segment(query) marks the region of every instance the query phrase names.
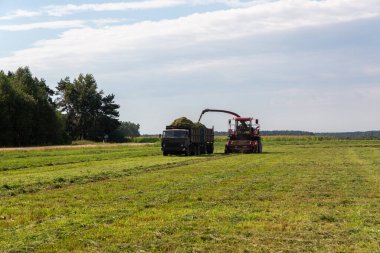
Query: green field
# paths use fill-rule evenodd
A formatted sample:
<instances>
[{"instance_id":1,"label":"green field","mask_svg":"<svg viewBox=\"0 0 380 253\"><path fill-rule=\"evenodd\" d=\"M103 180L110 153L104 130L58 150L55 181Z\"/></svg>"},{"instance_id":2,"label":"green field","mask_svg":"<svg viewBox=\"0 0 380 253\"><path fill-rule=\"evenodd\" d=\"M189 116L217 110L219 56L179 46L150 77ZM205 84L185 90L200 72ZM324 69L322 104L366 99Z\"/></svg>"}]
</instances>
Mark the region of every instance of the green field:
<instances>
[{"instance_id":1,"label":"green field","mask_svg":"<svg viewBox=\"0 0 380 253\"><path fill-rule=\"evenodd\" d=\"M158 144L134 146L125 145L104 147L36 150L0 151L0 252L241 252L380 252L380 140L338 140L320 137L271 137L264 140L264 154L223 155L223 140L218 140L216 154L193 157L162 157Z\"/></svg>"}]
</instances>

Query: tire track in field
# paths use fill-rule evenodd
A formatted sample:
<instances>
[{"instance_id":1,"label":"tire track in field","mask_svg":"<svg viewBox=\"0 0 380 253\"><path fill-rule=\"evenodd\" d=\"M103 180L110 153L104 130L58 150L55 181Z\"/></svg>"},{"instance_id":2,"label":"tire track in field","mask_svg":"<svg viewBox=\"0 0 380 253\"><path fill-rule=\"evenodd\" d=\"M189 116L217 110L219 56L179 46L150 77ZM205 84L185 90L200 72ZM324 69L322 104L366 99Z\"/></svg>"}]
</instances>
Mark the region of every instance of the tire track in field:
<instances>
[{"instance_id":1,"label":"tire track in field","mask_svg":"<svg viewBox=\"0 0 380 253\"><path fill-rule=\"evenodd\" d=\"M42 182L24 185L9 185L5 184L0 187L0 199L9 196L16 196L22 194L27 194L34 193L38 192L42 190L51 190L58 189L75 185L79 185L101 181L124 177L133 176L140 174L154 171L167 169L184 166L217 160L227 158L234 155L230 155L226 156L222 154L216 154L218 155L213 155L206 158L188 159L183 161L167 163L168 164L160 164L147 166L145 167L137 165L134 167L129 169L125 169L117 172L108 172L91 175L78 176L67 179L60 177L53 180L53 181L41 183Z\"/></svg>"},{"instance_id":2,"label":"tire track in field","mask_svg":"<svg viewBox=\"0 0 380 253\"><path fill-rule=\"evenodd\" d=\"M4 152L11 151L21 151L40 150L45 150L66 149L70 149L91 148L109 148L123 146L152 146L156 143L124 143L120 144L116 143L116 144L107 143L105 144L93 144L73 145L75 144L70 145L66 145L46 146L26 147L2 147L1 146L0 151L6 151Z\"/></svg>"}]
</instances>

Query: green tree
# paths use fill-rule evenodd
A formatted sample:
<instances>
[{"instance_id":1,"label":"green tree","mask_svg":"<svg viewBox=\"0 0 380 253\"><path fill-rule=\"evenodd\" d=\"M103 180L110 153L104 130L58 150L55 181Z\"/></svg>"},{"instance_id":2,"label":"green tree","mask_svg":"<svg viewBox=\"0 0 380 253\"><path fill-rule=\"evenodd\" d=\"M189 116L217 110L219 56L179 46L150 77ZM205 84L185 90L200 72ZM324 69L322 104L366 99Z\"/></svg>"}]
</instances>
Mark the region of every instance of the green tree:
<instances>
[{"instance_id":1,"label":"green tree","mask_svg":"<svg viewBox=\"0 0 380 253\"><path fill-rule=\"evenodd\" d=\"M0 142L1 146L11 146L13 143L13 136L14 134L12 126L11 109L12 111L11 104L12 98L15 92L12 87L10 83L9 78L5 75L3 71L0 71L0 128Z\"/></svg>"},{"instance_id":2,"label":"green tree","mask_svg":"<svg viewBox=\"0 0 380 253\"><path fill-rule=\"evenodd\" d=\"M102 140L106 134L108 134L115 130L120 125L118 120L119 114L118 110L119 106L114 101L114 96L113 94L105 96L102 90L98 91L97 83L92 74L81 75L71 83L70 78L67 77L59 82L57 88L57 104L61 110L66 114L66 122L67 130L73 139L81 139Z\"/></svg>"},{"instance_id":3,"label":"green tree","mask_svg":"<svg viewBox=\"0 0 380 253\"><path fill-rule=\"evenodd\" d=\"M140 126L141 125L130 122L120 122L120 126L114 131L109 136L111 141L121 142L126 141L127 138L130 137L136 137L140 136L140 131L139 133Z\"/></svg>"},{"instance_id":4,"label":"green tree","mask_svg":"<svg viewBox=\"0 0 380 253\"><path fill-rule=\"evenodd\" d=\"M45 80L34 78L28 67L20 68L14 73L10 72L6 75L2 71L0 74L0 115L1 119L0 130L0 145L6 146L15 145L21 146L47 144L61 144L69 141L64 131L64 122L61 116L56 109L52 99L53 91L46 85Z\"/></svg>"}]
</instances>

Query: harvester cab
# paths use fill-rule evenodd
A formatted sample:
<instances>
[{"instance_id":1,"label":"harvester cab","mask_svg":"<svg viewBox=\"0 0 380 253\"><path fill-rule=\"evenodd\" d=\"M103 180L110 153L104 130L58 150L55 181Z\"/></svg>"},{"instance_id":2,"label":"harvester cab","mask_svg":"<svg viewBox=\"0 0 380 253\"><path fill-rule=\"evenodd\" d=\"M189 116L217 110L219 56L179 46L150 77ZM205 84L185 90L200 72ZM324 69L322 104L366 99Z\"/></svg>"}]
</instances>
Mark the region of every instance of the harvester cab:
<instances>
[{"instance_id":1,"label":"harvester cab","mask_svg":"<svg viewBox=\"0 0 380 253\"><path fill-rule=\"evenodd\" d=\"M234 117L232 122L231 118L229 121L229 138L235 140L240 140L251 139L253 140L258 138L260 133L260 126L258 123L258 119L249 118L241 117Z\"/></svg>"},{"instance_id":2,"label":"harvester cab","mask_svg":"<svg viewBox=\"0 0 380 253\"><path fill-rule=\"evenodd\" d=\"M230 111L214 109L206 109L202 111L202 112L198 121L199 123L204 113L209 112L220 112L230 114L236 116L231 120L229 120L228 140L225 146L225 154L236 152L245 153L262 153L262 143L260 133L260 127L258 119L255 119L251 117L242 117L238 114Z\"/></svg>"}]
</instances>

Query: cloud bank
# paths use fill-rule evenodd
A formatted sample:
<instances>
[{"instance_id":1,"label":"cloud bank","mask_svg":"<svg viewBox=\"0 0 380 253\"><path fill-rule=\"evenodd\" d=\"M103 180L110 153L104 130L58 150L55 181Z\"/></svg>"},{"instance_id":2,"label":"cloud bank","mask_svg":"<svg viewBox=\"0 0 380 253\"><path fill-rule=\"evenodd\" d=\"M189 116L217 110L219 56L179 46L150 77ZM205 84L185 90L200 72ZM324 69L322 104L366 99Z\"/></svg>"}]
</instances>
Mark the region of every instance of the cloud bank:
<instances>
[{"instance_id":1,"label":"cloud bank","mask_svg":"<svg viewBox=\"0 0 380 253\"><path fill-rule=\"evenodd\" d=\"M261 1L248 1L242 2L238 0L147 0L145 1L115 2L105 3L83 4L48 5L43 7L38 10L34 11L20 9L12 12L6 15L0 16L0 20L11 20L21 18L27 18L46 15L60 17L82 12L117 12L139 10L161 9L189 5L195 6L199 5L222 4L229 7L245 7L258 4Z\"/></svg>"},{"instance_id":2,"label":"cloud bank","mask_svg":"<svg viewBox=\"0 0 380 253\"><path fill-rule=\"evenodd\" d=\"M6 70L13 70L21 65L28 65L38 75L44 77L53 84L66 75L73 77L82 72L92 72L106 91L115 93L122 106L122 118L142 123L144 133L157 133L157 129L177 116L187 115L195 119L204 107L219 107L262 118L268 129L296 129L318 131L345 131L357 129L364 125L370 128L380 124L380 119L374 109L380 106L378 97L380 76L376 28L379 23L380 7L377 1L332 0L328 1L285 0L281 1L206 1L210 4L221 3L233 7L225 10L196 13L178 18L153 21L143 21L121 26L116 18L97 22L88 20L67 20L60 23L41 23L0 27L5 30L52 29L56 26L66 30L53 39L41 40L29 48L17 51L0 59L0 66ZM114 4L74 5L54 15L66 15L86 11L105 11L115 9L118 3ZM156 8L188 4L200 5L202 1L145 1L146 5L124 6L124 8ZM224 130L225 118L209 116L210 124L216 123L220 130ZM357 115L357 120L351 123L353 114ZM155 2L156 6L147 4Z\"/></svg>"},{"instance_id":3,"label":"cloud bank","mask_svg":"<svg viewBox=\"0 0 380 253\"><path fill-rule=\"evenodd\" d=\"M279 32L315 26L320 26L356 20L376 17L380 15L380 5L375 5L376 1L365 1L361 2L345 0L317 1L295 0L283 0L285 1L268 2L245 8L196 14L171 20L149 21L129 25L115 26L100 28L91 28L85 27L83 21L67 21L47 22L22 25L6 25L0 26L0 30L24 30L40 28L58 28L83 27L83 28L70 30L62 33L58 39L42 41L37 42L32 48L15 52L12 56L0 59L0 64L9 68L15 68L21 61L30 66L37 65L48 69L52 62L66 62L68 56L71 60L75 57L85 58L89 62L101 55L124 52L126 54L130 53L136 55L136 51L155 50L174 50L195 44L213 41L229 40L266 33ZM164 1L168 4L174 1Z\"/></svg>"}]
</instances>

